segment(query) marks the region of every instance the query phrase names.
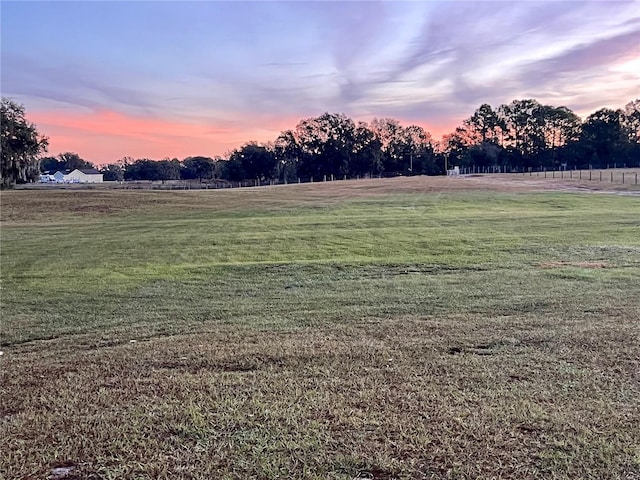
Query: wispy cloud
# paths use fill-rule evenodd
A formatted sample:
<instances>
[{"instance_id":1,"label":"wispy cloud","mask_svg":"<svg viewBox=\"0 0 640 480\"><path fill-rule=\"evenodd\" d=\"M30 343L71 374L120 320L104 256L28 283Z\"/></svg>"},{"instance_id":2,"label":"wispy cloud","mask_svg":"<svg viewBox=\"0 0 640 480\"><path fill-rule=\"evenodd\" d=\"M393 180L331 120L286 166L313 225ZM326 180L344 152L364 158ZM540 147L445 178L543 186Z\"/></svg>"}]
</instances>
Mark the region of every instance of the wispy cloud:
<instances>
[{"instance_id":1,"label":"wispy cloud","mask_svg":"<svg viewBox=\"0 0 640 480\"><path fill-rule=\"evenodd\" d=\"M515 98L534 97L544 102L567 105L583 115L600 106L619 106L640 95L640 73L633 62L640 57L640 1L416 2L114 2L2 4L2 92L25 103L52 136L52 148L64 140L64 148L74 150L72 142L109 157L164 148L169 156L193 147L199 153L219 154L245 141L274 139L280 129L294 127L299 119L329 111L339 111L362 120L385 116L423 125L435 132L453 127L484 102L497 106Z\"/></svg>"}]
</instances>

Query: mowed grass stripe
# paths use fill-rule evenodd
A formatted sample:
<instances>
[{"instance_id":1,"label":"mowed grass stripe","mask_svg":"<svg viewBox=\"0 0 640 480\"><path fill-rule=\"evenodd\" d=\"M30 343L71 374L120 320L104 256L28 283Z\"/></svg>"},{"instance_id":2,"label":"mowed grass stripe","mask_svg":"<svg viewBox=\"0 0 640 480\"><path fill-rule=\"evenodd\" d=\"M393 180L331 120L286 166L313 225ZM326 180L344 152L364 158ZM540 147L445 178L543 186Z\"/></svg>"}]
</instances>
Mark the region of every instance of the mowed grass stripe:
<instances>
[{"instance_id":1,"label":"mowed grass stripe","mask_svg":"<svg viewBox=\"0 0 640 480\"><path fill-rule=\"evenodd\" d=\"M410 261L422 256L443 253L440 249L449 244L452 250L462 249L459 256L463 258L473 247L480 257L490 241L503 241L492 249L498 251L508 250L509 242L518 243L526 242L567 243L566 231L570 228L577 241L587 241L606 232L612 241L633 242L640 230L633 208L638 202L634 199L624 199L620 203L628 208L624 212L617 206L617 222L627 216L625 226L612 221L611 206L603 205L602 199L587 195L588 204L581 200L583 213L561 213L546 207L549 199L543 198L536 204L539 195L526 196L533 203L524 214L521 210L525 198L514 202L512 194L499 200L492 194L490 201L500 206L469 217L465 209L455 203L439 209L437 213L417 211L423 196L417 196L410 210L398 210L376 203L366 203L346 208L328 207L311 213L306 210L289 212L286 216L263 217L217 218L213 213L206 219L189 219L189 214L178 217L168 215L160 221L138 216L123 221L106 216L101 224L70 227L55 226L34 228L25 227L3 228L3 258L6 275L13 274L12 261L34 262L33 269L59 269L59 263L79 269L97 265L132 266L153 263L172 265L201 263L206 264L297 261L330 259L351 261L355 259L372 260L394 256ZM575 203L572 195L555 195L553 205L565 200L567 209ZM28 250L41 253L41 257L21 258L19 244ZM480 199L466 204L467 209L476 210ZM599 215L607 217L600 222Z\"/></svg>"}]
</instances>

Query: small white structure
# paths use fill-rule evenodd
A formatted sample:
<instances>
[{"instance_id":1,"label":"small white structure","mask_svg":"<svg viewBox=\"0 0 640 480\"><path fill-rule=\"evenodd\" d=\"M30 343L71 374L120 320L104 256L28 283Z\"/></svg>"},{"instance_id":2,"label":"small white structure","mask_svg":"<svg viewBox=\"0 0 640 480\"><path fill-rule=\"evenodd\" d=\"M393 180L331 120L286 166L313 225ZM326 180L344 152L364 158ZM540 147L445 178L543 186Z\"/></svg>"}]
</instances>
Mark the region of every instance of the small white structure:
<instances>
[{"instance_id":1,"label":"small white structure","mask_svg":"<svg viewBox=\"0 0 640 480\"><path fill-rule=\"evenodd\" d=\"M60 183L103 183L103 174L96 169L92 168L90 169L75 169L72 171L64 171L46 172L40 176L40 182L47 183L51 182Z\"/></svg>"},{"instance_id":2,"label":"small white structure","mask_svg":"<svg viewBox=\"0 0 640 480\"><path fill-rule=\"evenodd\" d=\"M453 169L449 170L447 170L447 176L458 176L460 175L460 171L459 166L455 166Z\"/></svg>"}]
</instances>

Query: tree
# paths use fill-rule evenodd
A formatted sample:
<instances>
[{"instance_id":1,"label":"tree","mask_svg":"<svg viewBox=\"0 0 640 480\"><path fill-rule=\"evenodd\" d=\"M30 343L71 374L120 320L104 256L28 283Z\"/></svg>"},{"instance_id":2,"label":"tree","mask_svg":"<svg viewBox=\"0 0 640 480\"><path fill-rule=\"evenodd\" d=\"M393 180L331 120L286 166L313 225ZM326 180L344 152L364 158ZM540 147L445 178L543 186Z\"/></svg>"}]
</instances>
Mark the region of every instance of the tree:
<instances>
[{"instance_id":1,"label":"tree","mask_svg":"<svg viewBox=\"0 0 640 480\"><path fill-rule=\"evenodd\" d=\"M566 107L555 107L546 105L540 108L540 114L542 118L545 143L545 150L547 163L554 167L560 162L563 152L559 152L560 149L564 149L568 143L577 141L580 135L581 121L579 117ZM544 157L541 161L545 161ZM562 154L559 157L558 153Z\"/></svg>"},{"instance_id":2,"label":"tree","mask_svg":"<svg viewBox=\"0 0 640 480\"><path fill-rule=\"evenodd\" d=\"M624 126L630 142L634 144L640 144L640 98L630 102L625 106L624 115Z\"/></svg>"},{"instance_id":3,"label":"tree","mask_svg":"<svg viewBox=\"0 0 640 480\"><path fill-rule=\"evenodd\" d=\"M506 134L505 136L506 146L511 150L514 155L516 162L520 162L524 159L533 157L545 148L545 138L543 114L543 108L541 104L533 99L527 99L523 100L515 100L508 105L502 105L499 109L499 116L504 125Z\"/></svg>"},{"instance_id":4,"label":"tree","mask_svg":"<svg viewBox=\"0 0 640 480\"><path fill-rule=\"evenodd\" d=\"M66 152L60 154L55 157L46 157L42 159L40 166L42 172L50 171L67 170L71 171L77 169L89 169L94 168L94 165L90 162L83 159L76 153L72 152Z\"/></svg>"},{"instance_id":5,"label":"tree","mask_svg":"<svg viewBox=\"0 0 640 480\"><path fill-rule=\"evenodd\" d=\"M178 160L165 158L164 160L158 161L147 159L139 159L132 163L126 165L126 169L124 175L124 180L147 180L156 181L160 180L164 183L165 180L180 179L180 164Z\"/></svg>"},{"instance_id":6,"label":"tree","mask_svg":"<svg viewBox=\"0 0 640 480\"><path fill-rule=\"evenodd\" d=\"M471 165L470 155L469 151L471 147L477 143L477 134L464 127L457 127L455 131L449 134L444 135L439 144L439 149L448 170L456 166L467 166Z\"/></svg>"},{"instance_id":7,"label":"tree","mask_svg":"<svg viewBox=\"0 0 640 480\"><path fill-rule=\"evenodd\" d=\"M625 129L624 124L624 112L621 110L615 110L604 108L595 112L588 117L582 127L580 142L586 152L587 157L592 165L596 165L603 166L608 163L618 163L622 164L626 158L630 144L628 133Z\"/></svg>"},{"instance_id":8,"label":"tree","mask_svg":"<svg viewBox=\"0 0 640 480\"><path fill-rule=\"evenodd\" d=\"M300 146L292 130L287 130L280 133L274 143L274 155L279 179L283 181L295 181L298 175L298 163L303 154Z\"/></svg>"},{"instance_id":9,"label":"tree","mask_svg":"<svg viewBox=\"0 0 640 480\"><path fill-rule=\"evenodd\" d=\"M482 104L474 113L471 117L464 121L464 126L478 135L479 139L478 143L491 142L498 144L504 137L505 123L489 104Z\"/></svg>"},{"instance_id":10,"label":"tree","mask_svg":"<svg viewBox=\"0 0 640 480\"><path fill-rule=\"evenodd\" d=\"M433 146L434 143L430 133L426 131L421 127L416 125L410 125L404 128L396 119L386 118L379 119L374 118L369 127L377 141L381 153L383 169L387 172L405 172L434 174L440 171L436 164L436 157Z\"/></svg>"},{"instance_id":11,"label":"tree","mask_svg":"<svg viewBox=\"0 0 640 480\"><path fill-rule=\"evenodd\" d=\"M624 117L624 125L629 141L629 155L630 159L635 160L640 167L640 99L636 99L625 106Z\"/></svg>"},{"instance_id":12,"label":"tree","mask_svg":"<svg viewBox=\"0 0 640 480\"><path fill-rule=\"evenodd\" d=\"M374 134L374 133L365 122L359 122L356 127L354 133L354 140L352 150L351 161L349 165L349 173L352 175L379 174L383 169L383 160L382 143L379 137Z\"/></svg>"},{"instance_id":13,"label":"tree","mask_svg":"<svg viewBox=\"0 0 640 480\"><path fill-rule=\"evenodd\" d=\"M163 183L168 180L175 180L180 179L180 163L177 158L171 159L167 157L162 160L157 162L158 166L159 178Z\"/></svg>"},{"instance_id":14,"label":"tree","mask_svg":"<svg viewBox=\"0 0 640 480\"><path fill-rule=\"evenodd\" d=\"M40 162L40 168L41 172L55 172L59 170L66 170L64 163L60 161L57 157L48 156L42 158Z\"/></svg>"},{"instance_id":15,"label":"tree","mask_svg":"<svg viewBox=\"0 0 640 480\"><path fill-rule=\"evenodd\" d=\"M276 172L276 158L273 149L267 147L254 142L250 142L235 150L230 153L229 158L225 165L225 175L227 179L234 181L239 181L245 179L258 179L262 180L272 178Z\"/></svg>"},{"instance_id":16,"label":"tree","mask_svg":"<svg viewBox=\"0 0 640 480\"><path fill-rule=\"evenodd\" d=\"M154 180L156 176L160 176L156 172L155 162L149 159L139 159L127 164L124 173L124 179L133 181L142 180Z\"/></svg>"},{"instance_id":17,"label":"tree","mask_svg":"<svg viewBox=\"0 0 640 480\"><path fill-rule=\"evenodd\" d=\"M468 159L470 164L479 167L487 167L499 165L503 151L502 147L492 141L484 141L478 144L472 145L468 150Z\"/></svg>"},{"instance_id":18,"label":"tree","mask_svg":"<svg viewBox=\"0 0 640 480\"><path fill-rule=\"evenodd\" d=\"M403 170L402 163L403 163L404 149L403 142L400 137L403 128L397 120L389 118L374 118L370 125L371 130L380 143L381 146L383 170L389 172L397 172Z\"/></svg>"},{"instance_id":19,"label":"tree","mask_svg":"<svg viewBox=\"0 0 640 480\"><path fill-rule=\"evenodd\" d=\"M58 155L57 157L64 165L65 169L69 170L82 169L87 169L94 168L94 165L90 162L83 159L76 153L72 152L66 152Z\"/></svg>"},{"instance_id":20,"label":"tree","mask_svg":"<svg viewBox=\"0 0 640 480\"><path fill-rule=\"evenodd\" d=\"M300 122L296 127L294 135L301 151L298 166L299 174L304 177L322 178L324 176L334 175L338 177L349 173L349 167L353 150L355 131L355 122L343 114L336 114L324 113L318 117L305 119Z\"/></svg>"},{"instance_id":21,"label":"tree","mask_svg":"<svg viewBox=\"0 0 640 480\"><path fill-rule=\"evenodd\" d=\"M217 163L216 168L217 169L219 178L226 180L233 181L240 181L246 178L246 176L242 168L241 162L239 158L235 157L230 157L229 159L220 161Z\"/></svg>"},{"instance_id":22,"label":"tree","mask_svg":"<svg viewBox=\"0 0 640 480\"><path fill-rule=\"evenodd\" d=\"M124 181L124 170L122 165L115 163L117 164L109 164L100 169L100 173L102 173L104 181Z\"/></svg>"},{"instance_id":23,"label":"tree","mask_svg":"<svg viewBox=\"0 0 640 480\"><path fill-rule=\"evenodd\" d=\"M201 182L205 179L210 179L215 177L215 162L211 157L197 156L195 157L188 157L182 162L182 166L180 174L182 179L197 179Z\"/></svg>"},{"instance_id":24,"label":"tree","mask_svg":"<svg viewBox=\"0 0 640 480\"><path fill-rule=\"evenodd\" d=\"M255 142L250 142L242 147L239 152L242 162L243 168L248 178L257 178L263 180L269 179L273 177L276 164L273 150L264 145L260 145Z\"/></svg>"},{"instance_id":25,"label":"tree","mask_svg":"<svg viewBox=\"0 0 640 480\"><path fill-rule=\"evenodd\" d=\"M414 173L420 173L433 174L439 171L435 163L435 159L434 150L432 145L433 141L430 133L425 131L421 126L411 125L401 129L399 137L399 142L397 146L398 151L401 152L404 170Z\"/></svg>"},{"instance_id":26,"label":"tree","mask_svg":"<svg viewBox=\"0 0 640 480\"><path fill-rule=\"evenodd\" d=\"M48 138L39 134L35 125L26 120L24 106L16 103L9 99L3 97L1 101L1 116L0 120L1 134L0 157L1 161L0 176L0 186L4 188L19 183L33 182L39 177L39 158L41 154L47 151L48 143Z\"/></svg>"}]
</instances>

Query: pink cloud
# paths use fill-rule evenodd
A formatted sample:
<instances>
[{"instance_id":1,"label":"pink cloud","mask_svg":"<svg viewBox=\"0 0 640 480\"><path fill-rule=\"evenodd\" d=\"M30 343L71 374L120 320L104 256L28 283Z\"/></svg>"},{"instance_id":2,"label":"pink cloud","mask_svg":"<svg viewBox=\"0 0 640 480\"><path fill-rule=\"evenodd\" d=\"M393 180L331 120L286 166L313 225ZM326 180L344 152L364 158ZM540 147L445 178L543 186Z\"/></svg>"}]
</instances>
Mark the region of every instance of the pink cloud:
<instances>
[{"instance_id":1,"label":"pink cloud","mask_svg":"<svg viewBox=\"0 0 640 480\"><path fill-rule=\"evenodd\" d=\"M236 122L231 126L220 126L209 123L200 123L172 121L155 118L129 116L112 111L104 110L91 113L77 113L46 111L33 112L29 113L29 119L36 124L42 133L50 138L49 154L53 155L66 151L76 152L86 159L98 165L114 162L125 156L158 159L168 157L181 159L191 155L205 155L209 156L222 155L228 150L237 147L250 140L261 141L274 140L282 128L287 128L288 120L284 119L270 122L263 125L252 125L253 122ZM247 124L246 128L235 125L241 123Z\"/></svg>"}]
</instances>

